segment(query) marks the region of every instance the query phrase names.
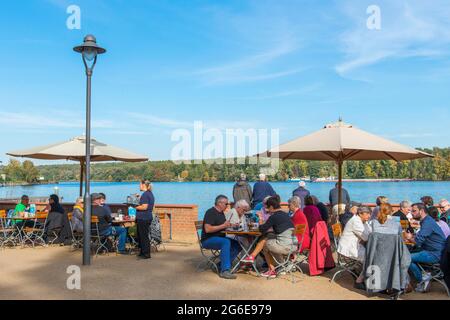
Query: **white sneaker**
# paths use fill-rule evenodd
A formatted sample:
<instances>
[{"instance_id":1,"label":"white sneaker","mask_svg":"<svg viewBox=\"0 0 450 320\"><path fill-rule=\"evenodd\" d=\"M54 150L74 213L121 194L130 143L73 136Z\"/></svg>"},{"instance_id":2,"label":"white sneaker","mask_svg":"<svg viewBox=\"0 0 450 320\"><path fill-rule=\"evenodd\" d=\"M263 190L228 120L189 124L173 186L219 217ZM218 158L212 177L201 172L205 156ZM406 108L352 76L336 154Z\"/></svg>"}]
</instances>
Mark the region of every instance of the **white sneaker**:
<instances>
[{"instance_id":1,"label":"white sneaker","mask_svg":"<svg viewBox=\"0 0 450 320\"><path fill-rule=\"evenodd\" d=\"M424 292L428 292L432 278L431 274L430 273L426 273L424 277L423 278L422 283L423 281L423 286Z\"/></svg>"}]
</instances>

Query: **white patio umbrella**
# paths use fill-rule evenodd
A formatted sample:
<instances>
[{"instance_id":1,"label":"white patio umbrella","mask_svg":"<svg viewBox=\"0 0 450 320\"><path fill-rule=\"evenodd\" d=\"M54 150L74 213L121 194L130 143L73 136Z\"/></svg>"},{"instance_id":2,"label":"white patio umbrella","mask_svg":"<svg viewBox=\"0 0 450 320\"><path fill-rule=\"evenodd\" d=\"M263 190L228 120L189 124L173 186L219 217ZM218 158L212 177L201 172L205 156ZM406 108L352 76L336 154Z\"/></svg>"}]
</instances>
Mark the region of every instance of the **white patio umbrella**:
<instances>
[{"instance_id":1,"label":"white patio umbrella","mask_svg":"<svg viewBox=\"0 0 450 320\"><path fill-rule=\"evenodd\" d=\"M389 160L400 161L411 160L430 157L434 157L433 155L414 149L364 131L344 122L340 120L336 123L326 125L323 129L305 136L296 139L276 147L259 156L277 157L283 160L293 159L304 160L335 161L338 166L339 203L341 203L342 195L342 170L343 162L347 160Z\"/></svg>"},{"instance_id":2,"label":"white patio umbrella","mask_svg":"<svg viewBox=\"0 0 450 320\"><path fill-rule=\"evenodd\" d=\"M86 140L85 136L81 136L70 139L71 140L48 145L35 147L30 149L7 152L7 155L18 157L22 157L46 160L66 160L79 161L81 166L80 175L80 197L82 194L83 172L84 172ZM96 162L105 161L141 162L148 160L148 157L141 155L116 147L91 139L91 160Z\"/></svg>"}]
</instances>

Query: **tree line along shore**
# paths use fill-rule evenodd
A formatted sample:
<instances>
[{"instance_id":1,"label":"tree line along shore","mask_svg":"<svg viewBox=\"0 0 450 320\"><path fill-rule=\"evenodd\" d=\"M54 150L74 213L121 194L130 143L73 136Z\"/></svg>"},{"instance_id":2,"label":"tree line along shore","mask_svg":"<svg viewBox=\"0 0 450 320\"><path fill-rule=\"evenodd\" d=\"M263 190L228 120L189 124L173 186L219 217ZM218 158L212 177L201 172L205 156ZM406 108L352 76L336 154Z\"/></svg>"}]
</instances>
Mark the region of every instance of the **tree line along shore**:
<instances>
[{"instance_id":1,"label":"tree line along shore","mask_svg":"<svg viewBox=\"0 0 450 320\"><path fill-rule=\"evenodd\" d=\"M93 163L91 167L91 180L96 181L112 182L131 181L136 181L144 177L154 182L173 181L234 181L242 172L246 173L249 180L256 180L264 165L251 164L250 158L239 160L235 159L234 164L228 164L223 160L212 164L203 162L198 164L190 163L175 163L171 161L152 161L140 163L123 163L119 162ZM366 179L373 181L377 179L406 180L435 181L450 181L450 147L448 148L418 149L430 153L434 154L436 158L402 162L388 161L349 161L345 162L343 169L345 179L359 180ZM28 160L21 162L11 158L9 163L1 167L0 173L4 179L0 183L9 184L25 184L79 181L80 175L80 165L77 163L40 165L36 166L32 161ZM337 167L334 162L326 162L294 160L280 161L279 169L275 175L269 177L271 181L285 181L290 178L307 176L312 178L329 177L337 176Z\"/></svg>"}]
</instances>

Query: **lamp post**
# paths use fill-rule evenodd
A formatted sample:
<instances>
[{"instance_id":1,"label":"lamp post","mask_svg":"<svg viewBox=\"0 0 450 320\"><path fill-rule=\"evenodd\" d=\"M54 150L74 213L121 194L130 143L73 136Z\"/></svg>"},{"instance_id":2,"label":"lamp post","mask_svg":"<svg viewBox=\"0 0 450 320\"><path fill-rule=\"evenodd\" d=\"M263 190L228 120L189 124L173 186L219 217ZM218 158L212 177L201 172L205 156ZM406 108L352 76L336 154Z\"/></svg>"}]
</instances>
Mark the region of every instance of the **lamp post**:
<instances>
[{"instance_id":1,"label":"lamp post","mask_svg":"<svg viewBox=\"0 0 450 320\"><path fill-rule=\"evenodd\" d=\"M85 174L84 216L83 223L83 265L90 265L90 254L91 208L90 185L90 155L91 151L90 144L91 140L90 136L91 122L91 77L97 60L97 56L106 52L104 48L99 47L96 42L96 38L92 35L87 35L84 39L84 43L73 48L74 51L82 54L82 57L85 68L87 79L86 104L86 129Z\"/></svg>"}]
</instances>

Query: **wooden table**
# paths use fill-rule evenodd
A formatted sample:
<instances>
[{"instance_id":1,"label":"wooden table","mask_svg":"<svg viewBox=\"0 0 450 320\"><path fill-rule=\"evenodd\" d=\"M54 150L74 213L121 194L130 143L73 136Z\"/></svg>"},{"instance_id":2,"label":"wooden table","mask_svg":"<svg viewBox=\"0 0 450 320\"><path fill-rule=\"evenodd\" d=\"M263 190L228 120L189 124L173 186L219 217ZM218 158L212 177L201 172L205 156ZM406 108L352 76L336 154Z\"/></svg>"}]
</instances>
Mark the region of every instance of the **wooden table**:
<instances>
[{"instance_id":1,"label":"wooden table","mask_svg":"<svg viewBox=\"0 0 450 320\"><path fill-rule=\"evenodd\" d=\"M235 273L239 268L241 265L244 258L247 257L256 245L259 239L262 235L262 233L258 230L242 231L226 230L221 232L227 235L232 235L238 237L245 237L253 240L247 248L245 244L238 240L239 245L241 246L242 250L244 253L242 256L232 269L230 273ZM257 260L253 261L252 266L254 270L259 277L260 273L256 266L256 261Z\"/></svg>"},{"instance_id":2,"label":"wooden table","mask_svg":"<svg viewBox=\"0 0 450 320\"><path fill-rule=\"evenodd\" d=\"M112 224L112 225L121 226L122 226L126 228L132 227L134 226L136 221L134 219L132 220L117 220L113 219Z\"/></svg>"}]
</instances>

